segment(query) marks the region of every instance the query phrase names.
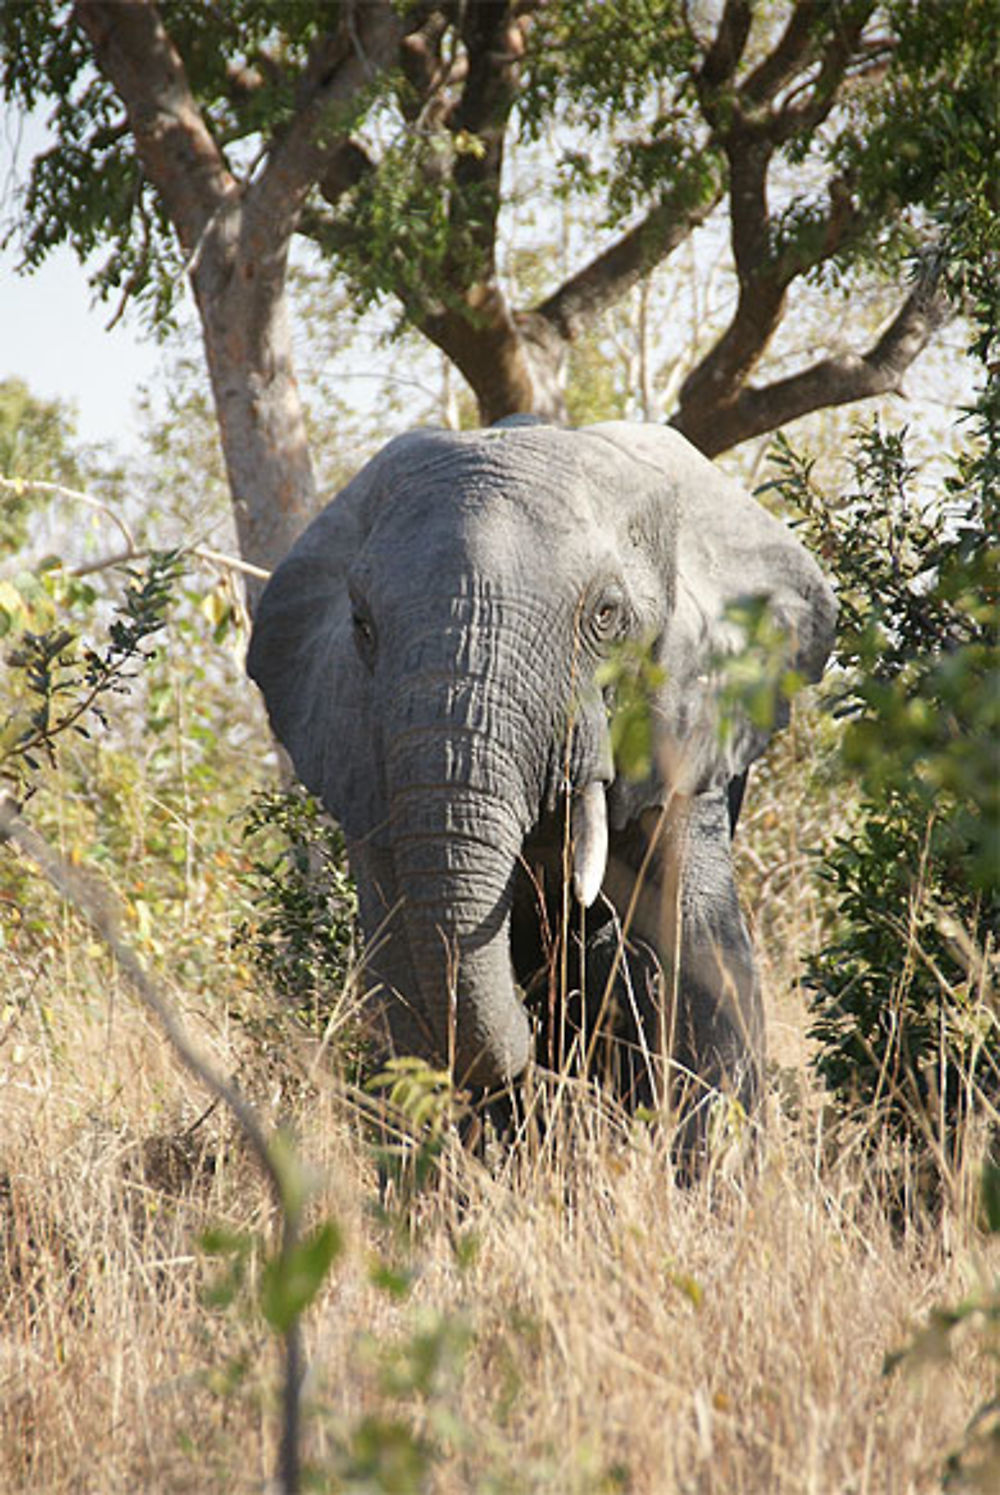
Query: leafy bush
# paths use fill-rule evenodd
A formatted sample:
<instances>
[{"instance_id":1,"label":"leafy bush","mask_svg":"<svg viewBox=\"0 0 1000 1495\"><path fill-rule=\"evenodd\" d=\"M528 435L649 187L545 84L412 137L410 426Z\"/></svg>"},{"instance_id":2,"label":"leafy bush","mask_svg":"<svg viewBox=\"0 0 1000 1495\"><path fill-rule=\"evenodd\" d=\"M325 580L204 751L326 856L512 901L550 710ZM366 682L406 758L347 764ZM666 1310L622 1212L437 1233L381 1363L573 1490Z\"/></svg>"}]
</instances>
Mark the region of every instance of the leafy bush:
<instances>
[{"instance_id":1,"label":"leafy bush","mask_svg":"<svg viewBox=\"0 0 1000 1495\"><path fill-rule=\"evenodd\" d=\"M246 813L243 834L253 856L246 881L254 913L241 924L236 937L277 995L308 1020L323 1026L349 1017L345 994L356 951L357 899L347 865L342 833L328 818L317 801L301 789L258 793Z\"/></svg>"},{"instance_id":2,"label":"leafy bush","mask_svg":"<svg viewBox=\"0 0 1000 1495\"><path fill-rule=\"evenodd\" d=\"M42 758L54 763L57 740L69 731L87 737L91 718L106 726L105 699L128 688L126 684L154 657L145 642L163 626L181 564L177 552L152 552L143 569L125 568L128 583L107 629L107 641L98 647L87 643L58 620L50 599L68 584L61 572L23 573L18 584L0 583L0 636L14 636L4 658L16 683L0 726L0 779L20 797L29 795ZM92 588L68 581L88 604L96 599ZM24 626L39 616L50 626Z\"/></svg>"},{"instance_id":3,"label":"leafy bush","mask_svg":"<svg viewBox=\"0 0 1000 1495\"><path fill-rule=\"evenodd\" d=\"M836 841L821 870L836 891L837 923L831 938L809 964L819 1073L844 1106L874 1107L898 1137L930 1146L943 1167L958 1155L965 1117L984 1109L996 1122L1000 1094L1000 1018L994 988L1000 908L1000 799L995 756L1000 717L996 521L1000 504L1000 461L988 410L980 412L980 440L958 460L941 501L931 508L917 502L904 432L888 433L875 424L858 436L852 493L833 505L814 486L811 464L780 444L778 487L840 583L840 633L830 688L836 710L847 717L842 754L844 776L860 789L860 814L854 827Z\"/></svg>"}]
</instances>

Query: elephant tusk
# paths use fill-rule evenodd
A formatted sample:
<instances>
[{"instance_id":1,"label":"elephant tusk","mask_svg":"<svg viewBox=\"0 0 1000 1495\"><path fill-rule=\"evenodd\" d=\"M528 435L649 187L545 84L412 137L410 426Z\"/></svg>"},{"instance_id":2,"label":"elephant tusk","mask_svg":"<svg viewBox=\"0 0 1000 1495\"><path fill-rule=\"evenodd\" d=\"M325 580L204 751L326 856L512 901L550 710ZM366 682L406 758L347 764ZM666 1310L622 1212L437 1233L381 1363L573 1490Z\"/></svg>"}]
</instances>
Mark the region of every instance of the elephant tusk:
<instances>
[{"instance_id":1,"label":"elephant tusk","mask_svg":"<svg viewBox=\"0 0 1000 1495\"><path fill-rule=\"evenodd\" d=\"M608 833L605 788L601 782L591 781L574 797L571 818L571 830L573 865L573 886L576 897L585 908L589 908L598 896L605 874L608 849Z\"/></svg>"}]
</instances>

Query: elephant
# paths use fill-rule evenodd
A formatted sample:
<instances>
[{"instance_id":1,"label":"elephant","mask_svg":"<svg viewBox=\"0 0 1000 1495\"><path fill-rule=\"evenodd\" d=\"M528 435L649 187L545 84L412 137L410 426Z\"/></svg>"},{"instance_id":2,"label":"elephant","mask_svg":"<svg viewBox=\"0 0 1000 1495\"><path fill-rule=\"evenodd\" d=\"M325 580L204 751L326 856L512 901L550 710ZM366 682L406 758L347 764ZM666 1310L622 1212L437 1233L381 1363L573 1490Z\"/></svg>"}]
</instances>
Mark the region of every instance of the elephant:
<instances>
[{"instance_id":1,"label":"elephant","mask_svg":"<svg viewBox=\"0 0 1000 1495\"><path fill-rule=\"evenodd\" d=\"M529 1069L588 1061L626 1105L667 1104L683 1090L688 1113L722 1092L752 1111L760 1098L765 1046L761 998L733 871L731 843L748 768L779 724L720 709L722 662L743 644L731 610L742 599L764 599L782 639L783 664L804 680L818 680L832 645L837 603L818 566L789 529L671 428L611 421L575 429L514 419L472 432L424 428L390 440L306 529L263 589L246 663L299 778L341 825L358 891L367 997L386 1046L449 1067L457 1084L477 1094L503 1093ZM610 723L621 651L643 646L653 661L649 761L631 776L613 756Z\"/></svg>"}]
</instances>

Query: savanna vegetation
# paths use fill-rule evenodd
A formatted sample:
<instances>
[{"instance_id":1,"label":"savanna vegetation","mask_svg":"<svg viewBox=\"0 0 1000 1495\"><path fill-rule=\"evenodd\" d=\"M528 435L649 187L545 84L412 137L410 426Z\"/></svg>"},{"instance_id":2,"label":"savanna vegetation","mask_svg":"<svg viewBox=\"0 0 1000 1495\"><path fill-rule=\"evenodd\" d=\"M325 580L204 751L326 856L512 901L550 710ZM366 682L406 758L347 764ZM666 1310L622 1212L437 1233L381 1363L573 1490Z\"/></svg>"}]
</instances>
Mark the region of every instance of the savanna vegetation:
<instances>
[{"instance_id":1,"label":"savanna vegetation","mask_svg":"<svg viewBox=\"0 0 1000 1495\"><path fill-rule=\"evenodd\" d=\"M996 1474L997 1174L989 1156L997 1125L998 1033L995 980L994 618L987 577L997 463L984 409L952 478L949 524L916 502L902 438L871 427L858 443L849 500L832 504L806 463L785 448L771 472L841 578L847 622L832 688L847 721L804 701L756 779L739 835L744 887L755 926L771 1029L772 1088L757 1163L723 1147L705 1179L681 1189L671 1172L669 1122L614 1116L593 1092L565 1089L545 1133L478 1155L460 1143L462 1103L441 1076L405 1065L372 1086L352 996L353 906L337 837L298 794L278 790L262 722L240 672L241 610L230 581L178 547L149 554L139 525L127 568L9 560L2 584L5 782L23 807L14 824L45 837L41 871L30 837L2 854L0 1457L9 1488L28 1490L256 1490L281 1466L282 1393L290 1328L307 1367L299 1411L304 1476L314 1487L345 1491L830 1490L990 1489ZM132 484L168 536L169 467L201 449L191 408L150 430L145 472L114 472L73 447L64 413L8 388L19 429L41 433L38 472L88 483L127 515ZM257 1121L266 1168L237 1113L171 1048L142 979ZM79 515L78 499L53 497L21 479L10 514L21 535L65 529L46 506ZM758 691L769 675L759 647L732 688ZM105 545L121 540L106 511L95 519Z\"/></svg>"},{"instance_id":2,"label":"savanna vegetation","mask_svg":"<svg viewBox=\"0 0 1000 1495\"><path fill-rule=\"evenodd\" d=\"M850 438L814 428L814 450L781 441L759 479L838 579L843 607L839 651L822 694L793 700L792 723L755 774L737 835L770 1024L771 1083L761 1135L723 1137L703 1178L683 1188L672 1173L670 1118L617 1116L594 1087L557 1085L515 1148L469 1147L464 1098L420 1064L373 1075L355 1003L353 897L337 833L298 792L281 786L259 707L241 672L247 613L211 394L183 360L148 407L139 455L89 450L74 438L71 413L9 379L0 384L0 774L0 1484L20 1492L325 1490L359 1492L823 1492L993 1491L1000 1480L1000 1009L997 991L997 508L1000 485L1000 249L987 117L960 131L964 93L941 85L961 53L965 6L815 7L860 26L844 77L828 40L797 100L844 83L874 133L907 116L879 113L866 91L894 75L875 42L924 23L939 46L902 54L920 99L921 153L890 157L912 186L913 234L936 247L935 290L961 315L975 382L969 410L945 412L933 437L883 405ZM273 66L269 8L162 6L217 134L259 140L260 109L284 110L277 139L299 139L287 72ZM804 7L723 5L713 41L696 7L672 7L689 24L654 61L663 71L705 34L701 72L721 76L710 166L738 163L747 102L810 36ZM111 183L148 227L147 255L118 266L152 295L164 225L106 88L75 49L63 81L90 80L45 177L76 161L81 206L103 132ZM413 405L349 411L322 383L306 394L310 468L332 489L367 450L414 417ZM578 351L566 398L586 415L671 412L629 404L642 382L624 321L611 315ZM435 85L425 154L444 131L452 217L496 162L496 122L463 115L458 72ZM558 76L536 73L538 117L573 88L595 138L644 75L638 55L607 71L583 46ZM758 630L726 686L754 710L769 710L775 684L766 628ZM17 46L48 49L37 89L59 74L55 7L11 7ZM314 274L297 282L298 304L342 355L347 309ZM617 161L619 186L672 159L667 123ZM382 170L417 191L427 163L393 138L387 102ZM242 36L244 71L220 70L215 27ZM423 59L462 57L426 11ZM419 8L366 6L361 27L412 21ZM655 347L655 283L628 304ZM364 171L344 191L339 223L366 204ZM875 168L857 143L857 183ZM322 53L306 4L301 33ZM954 454L923 467L931 441ZM436 412L453 410L447 379Z\"/></svg>"}]
</instances>

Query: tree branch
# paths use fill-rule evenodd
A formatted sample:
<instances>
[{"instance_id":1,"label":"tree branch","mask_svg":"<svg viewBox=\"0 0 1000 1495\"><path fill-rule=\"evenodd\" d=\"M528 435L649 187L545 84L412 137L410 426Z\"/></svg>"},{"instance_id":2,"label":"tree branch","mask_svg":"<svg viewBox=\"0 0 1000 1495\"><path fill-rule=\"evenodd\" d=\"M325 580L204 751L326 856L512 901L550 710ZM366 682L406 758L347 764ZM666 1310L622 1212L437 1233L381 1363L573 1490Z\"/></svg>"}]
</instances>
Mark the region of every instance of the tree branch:
<instances>
[{"instance_id":1,"label":"tree branch","mask_svg":"<svg viewBox=\"0 0 1000 1495\"><path fill-rule=\"evenodd\" d=\"M84 563L70 569L69 575L80 577L148 556L152 552L138 544L129 526L110 506L86 493L61 484L33 479L10 478L0 474L0 492L7 491L19 495L25 492L43 493L81 503L103 514L117 527L125 542L121 550L96 562ZM182 548L181 554L193 556L223 570L232 571L266 581L272 572L239 558L203 545L196 544Z\"/></svg>"},{"instance_id":2,"label":"tree branch","mask_svg":"<svg viewBox=\"0 0 1000 1495\"><path fill-rule=\"evenodd\" d=\"M716 34L703 62L699 77L699 84L709 91L716 91L732 79L743 53L752 23L752 5L749 0L726 0Z\"/></svg>"},{"instance_id":3,"label":"tree branch","mask_svg":"<svg viewBox=\"0 0 1000 1495\"><path fill-rule=\"evenodd\" d=\"M501 180L507 123L517 95L518 66L524 51L524 37L509 0L480 0L464 9L462 32L467 58L467 72L459 101L450 114L448 126L453 138L465 136L478 142L477 148L457 150L452 166L451 241L459 252L449 256L451 273L458 284L467 286L491 280L495 272L496 231L501 202Z\"/></svg>"},{"instance_id":4,"label":"tree branch","mask_svg":"<svg viewBox=\"0 0 1000 1495\"><path fill-rule=\"evenodd\" d=\"M758 65L741 86L740 93L744 103L754 109L771 102L814 52L821 9L813 0L798 0L781 37L772 50Z\"/></svg>"},{"instance_id":5,"label":"tree branch","mask_svg":"<svg viewBox=\"0 0 1000 1495\"><path fill-rule=\"evenodd\" d=\"M795 104L789 102L773 116L769 134L776 144L786 141L797 135L811 133L827 118L835 103L852 57L857 51L863 30L873 11L875 0L854 0L853 4L844 6L835 13L832 32L820 55L818 73L808 90L803 102Z\"/></svg>"},{"instance_id":6,"label":"tree branch","mask_svg":"<svg viewBox=\"0 0 1000 1495\"><path fill-rule=\"evenodd\" d=\"M345 149L353 150L342 131L333 142L325 139L338 112L353 101L396 57L407 26L389 3L371 3L349 8L350 18L341 28L320 38L312 49L299 89L295 115L269 153L265 166L245 194L243 242L246 252L256 255L267 249L274 251L276 227L286 247L310 188L321 178L337 179L346 163Z\"/></svg>"},{"instance_id":7,"label":"tree branch","mask_svg":"<svg viewBox=\"0 0 1000 1495\"><path fill-rule=\"evenodd\" d=\"M902 391L903 376L939 328L953 315L953 307L939 284L939 268L929 259L902 305L871 348L864 354L846 354L825 359L797 373L760 388L744 387L734 399L713 405L709 399L683 404L670 423L711 457L755 436L774 429L815 410Z\"/></svg>"},{"instance_id":8,"label":"tree branch","mask_svg":"<svg viewBox=\"0 0 1000 1495\"><path fill-rule=\"evenodd\" d=\"M331 206L335 206L343 194L377 169L375 163L361 145L351 139L345 139L338 145L330 149L317 180L317 185L324 200ZM300 211L297 225L298 231L311 236L318 236L326 219L317 212L313 217L314 228L306 227L306 219L311 211L306 203Z\"/></svg>"},{"instance_id":9,"label":"tree branch","mask_svg":"<svg viewBox=\"0 0 1000 1495\"><path fill-rule=\"evenodd\" d=\"M660 202L642 221L570 278L535 308L536 313L550 321L564 340L572 341L597 317L623 296L652 269L666 259L716 207L722 196L721 186L706 200L694 207L681 208L672 198Z\"/></svg>"},{"instance_id":10,"label":"tree branch","mask_svg":"<svg viewBox=\"0 0 1000 1495\"><path fill-rule=\"evenodd\" d=\"M281 1253L287 1263L298 1241L304 1192L288 1150L278 1138L270 1138L253 1106L192 1044L162 986L150 976L132 947L121 938L122 910L111 891L72 867L35 829L23 821L11 796L0 793L0 845L10 842L35 867L105 944L127 985L163 1030L177 1058L209 1093L228 1108L269 1187L282 1224ZM296 1314L284 1332L284 1368L279 1476L282 1495L297 1495L300 1488L300 1405L303 1364L300 1317Z\"/></svg>"},{"instance_id":11,"label":"tree branch","mask_svg":"<svg viewBox=\"0 0 1000 1495\"><path fill-rule=\"evenodd\" d=\"M142 166L159 193L186 255L192 255L206 226L238 190L192 94L181 58L164 28L157 7L149 0L77 0L71 15L91 43L98 66L124 102Z\"/></svg>"}]
</instances>

